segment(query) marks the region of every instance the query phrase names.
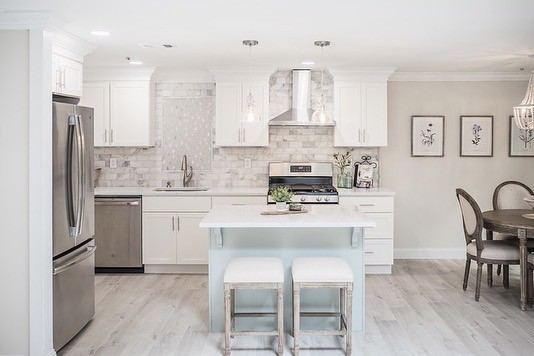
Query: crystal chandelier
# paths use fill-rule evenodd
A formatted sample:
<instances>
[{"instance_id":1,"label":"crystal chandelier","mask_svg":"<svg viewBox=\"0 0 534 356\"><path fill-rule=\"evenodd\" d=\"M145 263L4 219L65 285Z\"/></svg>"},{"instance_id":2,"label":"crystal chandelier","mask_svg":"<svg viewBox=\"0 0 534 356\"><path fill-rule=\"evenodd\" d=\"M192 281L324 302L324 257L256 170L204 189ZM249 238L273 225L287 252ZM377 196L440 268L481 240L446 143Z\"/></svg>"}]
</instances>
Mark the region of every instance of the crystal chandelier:
<instances>
[{"instance_id":1,"label":"crystal chandelier","mask_svg":"<svg viewBox=\"0 0 534 356\"><path fill-rule=\"evenodd\" d=\"M525 130L530 130L534 129L534 71L532 71L525 96L522 102L517 106L513 107L515 123L520 129Z\"/></svg>"},{"instance_id":2,"label":"crystal chandelier","mask_svg":"<svg viewBox=\"0 0 534 356\"><path fill-rule=\"evenodd\" d=\"M332 118L326 107L326 99L323 92L322 93L324 81L324 65L321 70L321 80L320 85L321 95L319 100L317 104L317 108L314 112L312 116L311 121L315 123L333 123ZM330 41L315 41L314 44L316 46L321 47L321 54L323 60L325 54L323 53L324 47L330 45Z\"/></svg>"},{"instance_id":3,"label":"crystal chandelier","mask_svg":"<svg viewBox=\"0 0 534 356\"><path fill-rule=\"evenodd\" d=\"M249 46L249 93L246 99L246 106L242 118L242 122L261 122L261 115L254 102L254 98L251 92L251 50L252 46L258 45L258 40L244 40L243 45Z\"/></svg>"}]
</instances>

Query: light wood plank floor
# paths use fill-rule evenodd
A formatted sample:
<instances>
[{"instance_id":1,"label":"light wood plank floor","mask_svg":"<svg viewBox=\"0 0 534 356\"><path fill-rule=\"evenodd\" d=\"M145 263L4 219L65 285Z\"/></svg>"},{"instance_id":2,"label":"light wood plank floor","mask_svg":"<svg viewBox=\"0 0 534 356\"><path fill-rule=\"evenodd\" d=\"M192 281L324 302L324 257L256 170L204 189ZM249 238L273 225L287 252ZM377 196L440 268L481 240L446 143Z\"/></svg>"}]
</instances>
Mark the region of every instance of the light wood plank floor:
<instances>
[{"instance_id":1,"label":"light wood plank floor","mask_svg":"<svg viewBox=\"0 0 534 356\"><path fill-rule=\"evenodd\" d=\"M519 309L518 268L510 267L510 290L503 289L500 277L495 276L494 287L488 288L484 272L480 301L474 302L475 269L472 265L468 289L465 293L462 289L464 260L396 260L392 275L371 275L366 277L366 332L354 334L353 355L534 355L534 308L524 312ZM191 275L123 275L101 274L96 276L96 314L94 320L73 340L60 351L58 355L222 355L224 341L223 333L208 333L207 276ZM275 355L276 339L268 337L236 337L233 341L233 355ZM302 355L343 355L343 341L335 337L309 337L302 339ZM292 355L292 338L286 334L285 355Z\"/></svg>"}]
</instances>

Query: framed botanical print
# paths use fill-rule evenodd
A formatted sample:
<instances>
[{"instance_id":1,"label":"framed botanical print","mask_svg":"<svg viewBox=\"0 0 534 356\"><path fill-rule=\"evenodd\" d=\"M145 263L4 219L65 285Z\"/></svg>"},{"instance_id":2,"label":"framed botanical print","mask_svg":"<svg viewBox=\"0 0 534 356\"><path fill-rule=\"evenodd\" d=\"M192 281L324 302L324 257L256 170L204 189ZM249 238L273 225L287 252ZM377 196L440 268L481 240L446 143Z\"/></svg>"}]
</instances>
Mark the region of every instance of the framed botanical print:
<instances>
[{"instance_id":1,"label":"framed botanical print","mask_svg":"<svg viewBox=\"0 0 534 356\"><path fill-rule=\"evenodd\" d=\"M517 127L514 121L514 117L510 115L509 122L509 157L534 157L534 130L523 130Z\"/></svg>"},{"instance_id":2,"label":"framed botanical print","mask_svg":"<svg viewBox=\"0 0 534 356\"><path fill-rule=\"evenodd\" d=\"M493 157L493 116L460 116L460 156L465 157Z\"/></svg>"},{"instance_id":3,"label":"framed botanical print","mask_svg":"<svg viewBox=\"0 0 534 356\"><path fill-rule=\"evenodd\" d=\"M444 116L412 116L411 135L411 157L444 157Z\"/></svg>"}]
</instances>

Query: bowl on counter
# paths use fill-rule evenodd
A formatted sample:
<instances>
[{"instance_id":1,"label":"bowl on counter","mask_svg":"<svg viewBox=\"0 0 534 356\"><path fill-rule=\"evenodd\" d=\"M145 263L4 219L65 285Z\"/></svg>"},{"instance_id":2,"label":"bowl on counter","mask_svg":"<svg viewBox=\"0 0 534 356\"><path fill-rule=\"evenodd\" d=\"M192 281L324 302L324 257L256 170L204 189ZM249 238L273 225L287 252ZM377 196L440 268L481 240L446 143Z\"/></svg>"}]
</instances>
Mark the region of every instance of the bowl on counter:
<instances>
[{"instance_id":1,"label":"bowl on counter","mask_svg":"<svg viewBox=\"0 0 534 356\"><path fill-rule=\"evenodd\" d=\"M302 204L298 203L293 203L293 202L289 204L289 211L301 211L302 209Z\"/></svg>"}]
</instances>

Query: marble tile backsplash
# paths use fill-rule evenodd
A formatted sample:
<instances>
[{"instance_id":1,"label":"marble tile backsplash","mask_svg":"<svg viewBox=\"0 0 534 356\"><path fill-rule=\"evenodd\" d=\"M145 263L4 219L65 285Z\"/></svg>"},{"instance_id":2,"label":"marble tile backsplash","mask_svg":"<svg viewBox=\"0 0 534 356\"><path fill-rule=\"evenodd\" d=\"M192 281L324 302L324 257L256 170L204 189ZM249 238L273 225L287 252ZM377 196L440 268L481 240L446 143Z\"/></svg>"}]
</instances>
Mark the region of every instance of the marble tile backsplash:
<instances>
[{"instance_id":1,"label":"marble tile backsplash","mask_svg":"<svg viewBox=\"0 0 534 356\"><path fill-rule=\"evenodd\" d=\"M188 162L193 166L192 186L227 187L266 186L268 182L268 163L272 161L298 161L302 162L333 161L333 152L344 152L346 148L333 147L333 127L270 127L269 132L269 147L211 147L211 163L202 162L195 166L194 158ZM102 167L102 172L95 186L163 186L169 180L173 186L181 186L183 175L181 171L169 170L165 167L164 132L164 123L170 119L164 116L164 102L168 102L170 98L215 98L215 84L211 83L188 84L182 83L162 83L156 85L156 146L148 148L95 148L95 167ZM291 71L277 71L270 77L270 117L275 116L291 107ZM324 94L331 110L332 102L332 80L326 71L322 89L320 84L321 72L313 72L312 77L312 99ZM353 160L357 160L363 155L371 155L375 161L379 161L379 148L357 148L352 150ZM178 144L176 154L180 158L184 153L193 158L199 156L196 147L184 147ZM110 168L110 158L117 159L117 168ZM247 158L251 160L251 168L246 168L244 163ZM205 129L195 131L200 135L205 135ZM374 180L376 185L379 179L379 169ZM203 102L211 106L211 101L207 100Z\"/></svg>"}]
</instances>

